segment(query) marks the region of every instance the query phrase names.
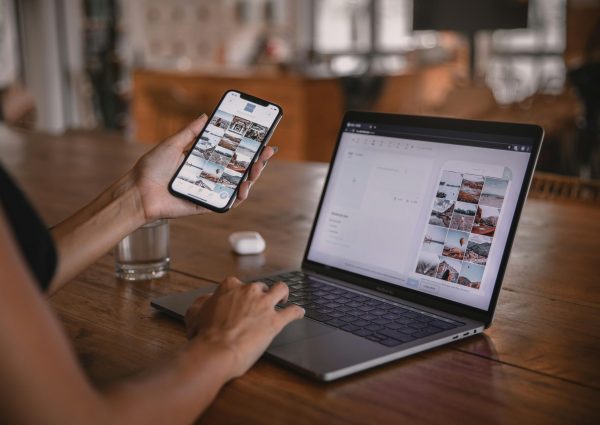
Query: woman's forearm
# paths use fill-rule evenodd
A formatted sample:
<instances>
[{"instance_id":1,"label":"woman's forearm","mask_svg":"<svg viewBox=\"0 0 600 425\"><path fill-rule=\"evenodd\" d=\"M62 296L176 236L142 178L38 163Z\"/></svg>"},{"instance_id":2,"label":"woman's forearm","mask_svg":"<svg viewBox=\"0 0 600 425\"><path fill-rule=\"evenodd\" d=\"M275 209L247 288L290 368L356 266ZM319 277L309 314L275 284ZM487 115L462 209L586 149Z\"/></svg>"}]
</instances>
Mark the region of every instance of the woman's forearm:
<instances>
[{"instance_id":1,"label":"woman's forearm","mask_svg":"<svg viewBox=\"0 0 600 425\"><path fill-rule=\"evenodd\" d=\"M132 175L128 173L112 185L92 202L50 230L55 241L58 253L58 262L57 269L49 290L50 295L105 253L125 236L145 223L144 211L139 193L133 182Z\"/></svg>"},{"instance_id":2,"label":"woman's forearm","mask_svg":"<svg viewBox=\"0 0 600 425\"><path fill-rule=\"evenodd\" d=\"M105 395L111 423L118 424L163 424L167 423L178 424L192 423L212 402L223 385L231 378L233 356L226 347L218 347L193 340L186 350L162 368L147 375L126 382L108 390Z\"/></svg>"}]
</instances>

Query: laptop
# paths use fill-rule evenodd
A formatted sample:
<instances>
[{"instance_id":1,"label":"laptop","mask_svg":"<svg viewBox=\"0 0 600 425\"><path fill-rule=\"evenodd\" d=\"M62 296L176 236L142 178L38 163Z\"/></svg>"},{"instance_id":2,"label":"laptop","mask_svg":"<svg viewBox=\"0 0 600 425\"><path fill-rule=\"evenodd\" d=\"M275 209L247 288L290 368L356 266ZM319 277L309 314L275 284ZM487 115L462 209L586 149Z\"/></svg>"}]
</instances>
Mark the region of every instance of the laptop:
<instances>
[{"instance_id":1,"label":"laptop","mask_svg":"<svg viewBox=\"0 0 600 425\"><path fill-rule=\"evenodd\" d=\"M344 118L300 270L291 270L257 279L270 285L281 279L290 287L289 301L306 309L306 317L287 326L268 347L266 355L318 380L330 381L483 332L491 324L520 214L527 194L543 137L543 128L530 125L348 111ZM195 298L207 290L200 290L165 296L152 301L152 306L181 319Z\"/></svg>"}]
</instances>

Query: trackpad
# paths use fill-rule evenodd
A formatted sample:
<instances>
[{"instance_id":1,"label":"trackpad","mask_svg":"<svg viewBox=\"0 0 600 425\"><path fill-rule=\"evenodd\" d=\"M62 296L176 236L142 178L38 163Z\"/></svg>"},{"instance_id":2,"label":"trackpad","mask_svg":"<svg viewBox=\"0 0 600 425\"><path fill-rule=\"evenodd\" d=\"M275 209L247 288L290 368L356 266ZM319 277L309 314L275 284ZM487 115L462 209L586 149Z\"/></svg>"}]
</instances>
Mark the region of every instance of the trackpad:
<instances>
[{"instance_id":1,"label":"trackpad","mask_svg":"<svg viewBox=\"0 0 600 425\"><path fill-rule=\"evenodd\" d=\"M333 332L336 330L330 327L311 320L302 319L293 322L283 329L283 331L275 337L269 347L275 347L317 336Z\"/></svg>"}]
</instances>

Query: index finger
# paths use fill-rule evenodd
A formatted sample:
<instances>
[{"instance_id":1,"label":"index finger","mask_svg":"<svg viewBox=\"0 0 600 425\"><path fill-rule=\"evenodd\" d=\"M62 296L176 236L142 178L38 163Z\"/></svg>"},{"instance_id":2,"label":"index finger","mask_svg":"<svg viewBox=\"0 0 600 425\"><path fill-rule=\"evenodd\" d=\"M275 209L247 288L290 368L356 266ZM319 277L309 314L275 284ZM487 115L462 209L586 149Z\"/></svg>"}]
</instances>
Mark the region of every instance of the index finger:
<instances>
[{"instance_id":1,"label":"index finger","mask_svg":"<svg viewBox=\"0 0 600 425\"><path fill-rule=\"evenodd\" d=\"M273 304L273 305L277 304L281 302L287 302L289 294L289 288L285 283L280 281L276 283L269 289L267 293L267 297Z\"/></svg>"},{"instance_id":2,"label":"index finger","mask_svg":"<svg viewBox=\"0 0 600 425\"><path fill-rule=\"evenodd\" d=\"M268 160L275 154L275 150L270 146L266 146L261 153L257 161L252 166L251 170L249 174L249 180L254 181L258 179Z\"/></svg>"}]
</instances>

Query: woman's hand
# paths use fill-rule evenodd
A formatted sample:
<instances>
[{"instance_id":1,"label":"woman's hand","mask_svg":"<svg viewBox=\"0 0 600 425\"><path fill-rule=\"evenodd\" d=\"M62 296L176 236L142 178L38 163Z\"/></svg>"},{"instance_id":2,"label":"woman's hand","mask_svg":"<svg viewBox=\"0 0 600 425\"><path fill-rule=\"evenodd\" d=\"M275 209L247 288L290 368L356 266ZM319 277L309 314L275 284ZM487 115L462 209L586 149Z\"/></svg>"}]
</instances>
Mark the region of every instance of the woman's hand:
<instances>
[{"instance_id":1,"label":"woman's hand","mask_svg":"<svg viewBox=\"0 0 600 425\"><path fill-rule=\"evenodd\" d=\"M186 313L186 326L188 337L193 338L193 342L207 345L224 351L230 354L231 368L230 379L243 375L257 360L273 339L287 324L304 316L304 310L296 305L291 305L280 310L275 310L275 305L288 299L289 289L283 282L278 282L270 288L260 282L245 284L232 276L221 283L213 295L199 297Z\"/></svg>"},{"instance_id":2,"label":"woman's hand","mask_svg":"<svg viewBox=\"0 0 600 425\"><path fill-rule=\"evenodd\" d=\"M167 186L188 152L192 147L194 141L206 123L208 117L204 114L178 133L165 140L143 156L136 164L132 171L135 186L139 193L146 221L150 222L159 218L172 218L205 213L210 211L191 202L175 197L169 193ZM268 159L272 157L276 150L270 147L265 147L258 160L252 167L248 179L241 184L234 207L238 205L247 198L252 183L258 179Z\"/></svg>"}]
</instances>

